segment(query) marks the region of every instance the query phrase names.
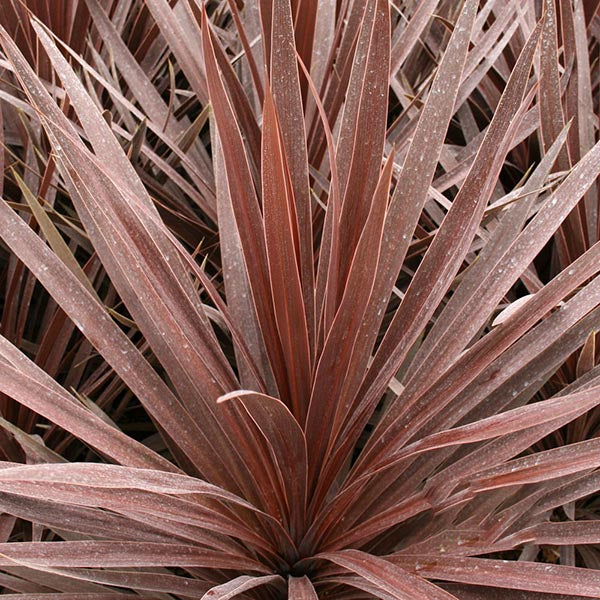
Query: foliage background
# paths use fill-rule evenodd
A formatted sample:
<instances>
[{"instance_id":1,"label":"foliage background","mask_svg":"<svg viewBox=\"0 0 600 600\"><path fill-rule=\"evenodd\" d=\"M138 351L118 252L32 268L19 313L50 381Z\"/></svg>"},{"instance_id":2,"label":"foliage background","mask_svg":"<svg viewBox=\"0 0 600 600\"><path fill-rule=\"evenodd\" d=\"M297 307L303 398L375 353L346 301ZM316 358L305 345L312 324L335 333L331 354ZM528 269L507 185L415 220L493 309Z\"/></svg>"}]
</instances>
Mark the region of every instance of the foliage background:
<instances>
[{"instance_id":1,"label":"foliage background","mask_svg":"<svg viewBox=\"0 0 600 600\"><path fill-rule=\"evenodd\" d=\"M600 375L595 337L600 321L598 86L600 19L597 0L280 0L199 2L195 0L7 0L0 4L2 165L0 216L0 586L7 597L113 600L124 598L339 598L560 600L600 597L600 440Z\"/></svg>"}]
</instances>

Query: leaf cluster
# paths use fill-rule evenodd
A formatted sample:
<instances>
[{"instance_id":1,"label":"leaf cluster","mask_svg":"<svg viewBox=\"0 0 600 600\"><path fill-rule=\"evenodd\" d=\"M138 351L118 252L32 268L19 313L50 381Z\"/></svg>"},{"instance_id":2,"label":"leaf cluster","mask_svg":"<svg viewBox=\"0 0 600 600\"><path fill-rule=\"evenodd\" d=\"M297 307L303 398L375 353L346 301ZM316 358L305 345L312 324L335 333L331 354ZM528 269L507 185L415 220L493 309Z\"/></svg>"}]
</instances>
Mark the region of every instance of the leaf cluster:
<instances>
[{"instance_id":1,"label":"leaf cluster","mask_svg":"<svg viewBox=\"0 0 600 600\"><path fill-rule=\"evenodd\" d=\"M6 597L37 600L208 599L563 600L600 597L600 383L596 331L600 326L599 93L600 4L595 0L257 0L7 0L0 4L0 166L0 587Z\"/></svg>"}]
</instances>

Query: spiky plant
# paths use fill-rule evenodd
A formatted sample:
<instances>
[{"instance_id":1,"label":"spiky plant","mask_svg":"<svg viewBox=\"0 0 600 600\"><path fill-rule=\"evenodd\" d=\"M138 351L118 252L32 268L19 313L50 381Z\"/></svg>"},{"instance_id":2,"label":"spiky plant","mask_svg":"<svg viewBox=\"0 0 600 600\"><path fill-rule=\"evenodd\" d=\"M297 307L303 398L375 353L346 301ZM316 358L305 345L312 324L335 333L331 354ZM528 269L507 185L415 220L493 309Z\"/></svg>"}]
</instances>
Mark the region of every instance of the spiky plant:
<instances>
[{"instance_id":1,"label":"spiky plant","mask_svg":"<svg viewBox=\"0 0 600 600\"><path fill-rule=\"evenodd\" d=\"M474 0L378 0L217 2L151 0L9 1L2 6L3 199L0 203L3 297L1 357L0 583L7 598L100 600L192 598L450 600L560 600L599 597L600 369L596 364L595 332L600 323L597 103L598 4L594 1Z\"/></svg>"}]
</instances>

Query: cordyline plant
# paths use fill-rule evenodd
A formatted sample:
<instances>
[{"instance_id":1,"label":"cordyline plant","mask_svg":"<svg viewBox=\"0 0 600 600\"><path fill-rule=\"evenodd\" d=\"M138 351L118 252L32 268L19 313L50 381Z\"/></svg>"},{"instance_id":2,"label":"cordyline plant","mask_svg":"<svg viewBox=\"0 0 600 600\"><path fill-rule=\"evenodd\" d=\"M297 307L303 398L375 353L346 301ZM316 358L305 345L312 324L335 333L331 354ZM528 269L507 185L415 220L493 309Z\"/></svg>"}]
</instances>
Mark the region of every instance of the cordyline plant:
<instances>
[{"instance_id":1,"label":"cordyline plant","mask_svg":"<svg viewBox=\"0 0 600 600\"><path fill-rule=\"evenodd\" d=\"M0 349L0 467L0 585L6 598L116 600L124 598L472 600L556 600L600 597L600 436L600 366L596 365L595 331L600 325L598 70L599 27L598 2L514 0L263 0L255 2L180 0L7 0L0 5L3 131L0 272L3 286Z\"/></svg>"}]
</instances>

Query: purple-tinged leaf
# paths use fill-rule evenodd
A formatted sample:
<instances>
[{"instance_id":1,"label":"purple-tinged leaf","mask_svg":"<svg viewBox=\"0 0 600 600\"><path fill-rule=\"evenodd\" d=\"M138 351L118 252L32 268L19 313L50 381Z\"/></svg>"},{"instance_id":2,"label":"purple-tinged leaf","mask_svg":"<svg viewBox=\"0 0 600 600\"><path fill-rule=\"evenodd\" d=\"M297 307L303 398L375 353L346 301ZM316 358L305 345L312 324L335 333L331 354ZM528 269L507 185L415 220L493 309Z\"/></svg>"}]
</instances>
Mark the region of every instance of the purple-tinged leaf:
<instances>
[{"instance_id":1,"label":"purple-tinged leaf","mask_svg":"<svg viewBox=\"0 0 600 600\"><path fill-rule=\"evenodd\" d=\"M68 593L53 593L31 594L27 594L27 600L131 600L131 594L127 593L118 593L114 592L100 593L83 593L79 592L74 594ZM14 600L23 599L23 594L11 594L3 594L10 600ZM135 600L153 600L151 596L141 595L137 595Z\"/></svg>"},{"instance_id":2,"label":"purple-tinged leaf","mask_svg":"<svg viewBox=\"0 0 600 600\"><path fill-rule=\"evenodd\" d=\"M386 459L373 468L381 468L414 454L448 446L471 443L485 440L498 436L503 436L561 418L573 419L590 410L600 404L600 387L594 387L577 394L567 395L516 408L472 423L444 431L434 433L396 451L392 444Z\"/></svg>"},{"instance_id":3,"label":"purple-tinged leaf","mask_svg":"<svg viewBox=\"0 0 600 600\"><path fill-rule=\"evenodd\" d=\"M296 54L295 33L296 40L300 42L299 53L305 62L309 60L312 41L309 47L305 38L298 40L299 29L294 30L294 24L292 18L292 3L287 0L273 0L271 10L271 29L270 84L283 147L282 153L285 157L289 176L290 190L289 195L293 200L294 209L290 216L292 229L297 245L295 256L300 276L305 309L310 351L312 356L315 334L313 246L311 193L309 188L307 145L301 90ZM317 3L309 2L307 6L297 8L303 12L297 15L296 22L309 20L316 9ZM263 145L265 139L266 109L268 100L266 97L263 112ZM264 182L265 157L263 153L263 186Z\"/></svg>"},{"instance_id":4,"label":"purple-tinged leaf","mask_svg":"<svg viewBox=\"0 0 600 600\"><path fill-rule=\"evenodd\" d=\"M374 281L382 240L382 233L389 194L394 156L393 152L388 158L373 195L369 212L351 263L346 287L337 312L325 341L314 378L306 425L312 479L316 476L325 456L326 450L347 416L349 407L342 401L346 398L342 393L355 346ZM333 405L328 399L333 396L340 399ZM326 476L322 483L327 483Z\"/></svg>"},{"instance_id":5,"label":"purple-tinged leaf","mask_svg":"<svg viewBox=\"0 0 600 600\"><path fill-rule=\"evenodd\" d=\"M263 577L240 576L228 582L212 588L203 596L203 600L228 600L242 594L247 591L253 589L267 585L274 585L278 587L282 587L285 581L280 575L268 575Z\"/></svg>"},{"instance_id":6,"label":"purple-tinged leaf","mask_svg":"<svg viewBox=\"0 0 600 600\"><path fill-rule=\"evenodd\" d=\"M536 592L546 592L551 589L554 594L564 594L577 595L589 598L600 598L600 575L592 570L555 565L524 562L458 557L444 557L424 555L417 555L405 558L387 557L394 562L407 568L409 564L422 576L447 581L484 585L492 584L496 587Z\"/></svg>"},{"instance_id":7,"label":"purple-tinged leaf","mask_svg":"<svg viewBox=\"0 0 600 600\"><path fill-rule=\"evenodd\" d=\"M303 575L302 577L289 577L288 582L288 600L318 600L317 594L309 578Z\"/></svg>"},{"instance_id":8,"label":"purple-tinged leaf","mask_svg":"<svg viewBox=\"0 0 600 600\"><path fill-rule=\"evenodd\" d=\"M303 431L291 413L281 401L271 397L247 391L236 391L219 398L219 402L238 402L246 409L240 414L237 432L240 440L255 438L255 443L248 445L241 441L239 446L248 448L246 459L249 470L271 469L274 482L279 483L282 494L280 508L284 515L293 539L298 539L305 527L305 510L307 498L307 457L306 442ZM262 445L260 437L267 443L268 454L262 463L257 462L258 456L253 455ZM258 432L250 425L250 420L256 425ZM264 490L267 495L273 492L270 490Z\"/></svg>"},{"instance_id":9,"label":"purple-tinged leaf","mask_svg":"<svg viewBox=\"0 0 600 600\"><path fill-rule=\"evenodd\" d=\"M338 277L338 302L341 298L352 256L343 249L355 248L368 215L371 199L377 186L384 146L389 73L390 47L389 35L390 19L388 3L382 0L366 2L365 12L361 26L337 144L337 159L341 195L339 272ZM368 130L367 136L361 134Z\"/></svg>"},{"instance_id":10,"label":"purple-tinged leaf","mask_svg":"<svg viewBox=\"0 0 600 600\"><path fill-rule=\"evenodd\" d=\"M596 336L596 332L592 331L588 337L582 349L577 362L576 371L576 377L579 378L593 369L595 365L596 347L595 340Z\"/></svg>"},{"instance_id":11,"label":"purple-tinged leaf","mask_svg":"<svg viewBox=\"0 0 600 600\"><path fill-rule=\"evenodd\" d=\"M392 564L383 558L375 556L356 550L344 550L337 552L327 552L319 554L314 558L322 558L358 575L374 585L397 600L457 600L452 595L424 579Z\"/></svg>"},{"instance_id":12,"label":"purple-tinged leaf","mask_svg":"<svg viewBox=\"0 0 600 600\"><path fill-rule=\"evenodd\" d=\"M259 572L263 571L264 567L256 561L205 549L197 546L143 542L120 542L116 544L111 541L91 541L50 542L28 542L0 544L0 567L26 565L30 567L144 567L163 566L200 567L220 569L232 569L241 568Z\"/></svg>"},{"instance_id":13,"label":"purple-tinged leaf","mask_svg":"<svg viewBox=\"0 0 600 600\"><path fill-rule=\"evenodd\" d=\"M83 406L77 399L66 392L52 379L16 349L4 338L0 336L0 390L24 405L79 437L96 450L116 461L128 466L152 468L172 471L176 468L169 462L108 424Z\"/></svg>"},{"instance_id":14,"label":"purple-tinged leaf","mask_svg":"<svg viewBox=\"0 0 600 600\"><path fill-rule=\"evenodd\" d=\"M299 257L302 251L300 238L296 221L296 214L299 200L295 197L289 164L279 123L278 114L269 89L267 87L263 112L262 169L262 192L265 238L271 291L276 322L286 367L288 387L284 395L289 398L293 414L301 424L306 418L305 399L310 395L311 365L311 353L308 320L303 296Z\"/></svg>"},{"instance_id":15,"label":"purple-tinged leaf","mask_svg":"<svg viewBox=\"0 0 600 600\"><path fill-rule=\"evenodd\" d=\"M217 66L214 48L214 38L206 17L204 15L203 44L211 100L222 147L229 191L229 200L234 214L240 238L241 246L258 319L280 395L285 394L286 382L284 360L273 313L262 217L241 136L231 105L228 100Z\"/></svg>"}]
</instances>

